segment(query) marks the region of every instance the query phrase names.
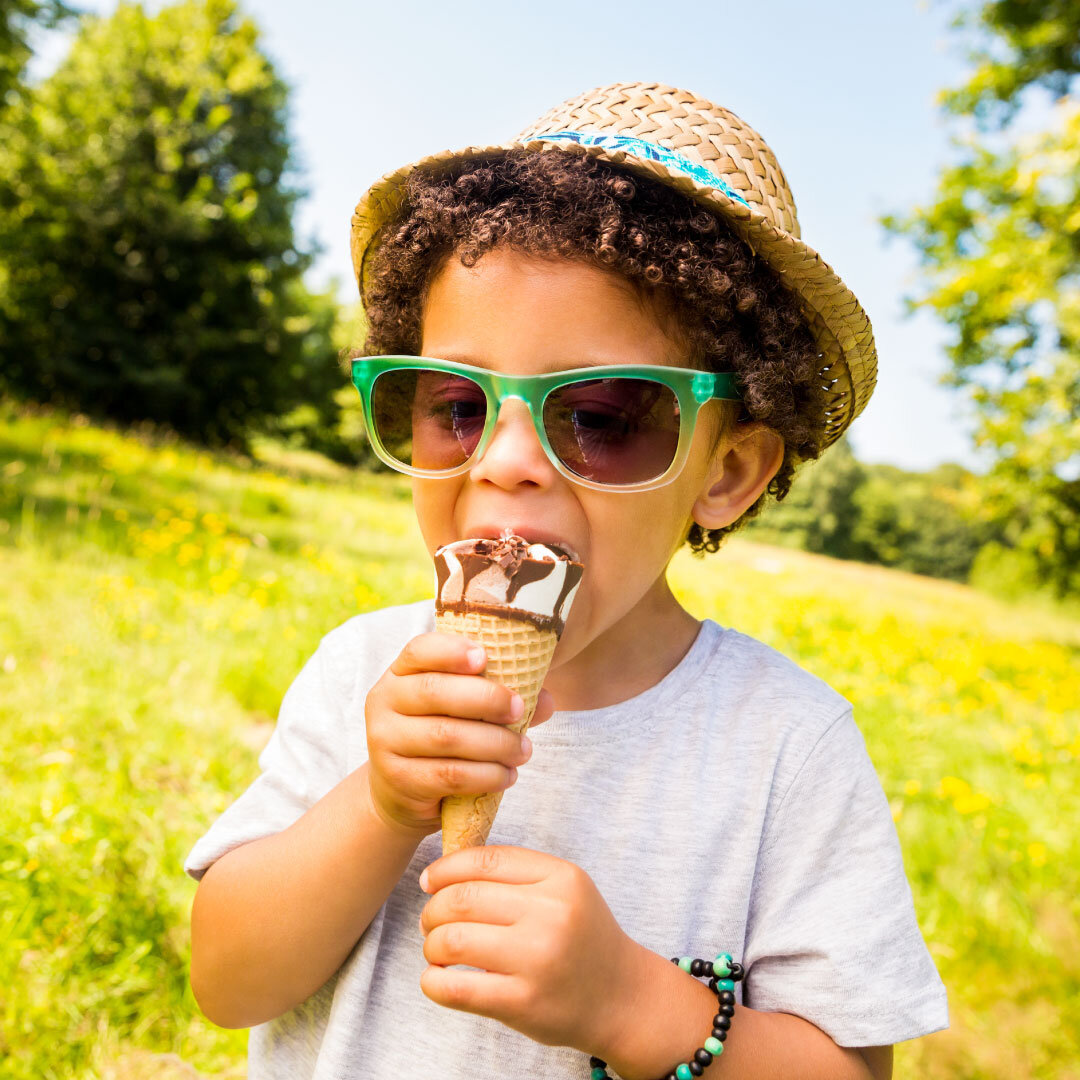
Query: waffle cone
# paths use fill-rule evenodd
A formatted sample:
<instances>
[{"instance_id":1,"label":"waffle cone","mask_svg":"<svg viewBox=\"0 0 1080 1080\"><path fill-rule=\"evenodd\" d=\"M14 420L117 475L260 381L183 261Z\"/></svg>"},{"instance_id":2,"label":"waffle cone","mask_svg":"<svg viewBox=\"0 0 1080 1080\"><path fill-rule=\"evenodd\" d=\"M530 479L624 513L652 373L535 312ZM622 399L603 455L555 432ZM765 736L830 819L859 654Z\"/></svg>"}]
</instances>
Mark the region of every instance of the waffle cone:
<instances>
[{"instance_id":1,"label":"waffle cone","mask_svg":"<svg viewBox=\"0 0 1080 1080\"><path fill-rule=\"evenodd\" d=\"M539 630L529 622L482 613L446 611L435 614L435 631L464 636L483 645L488 656L484 676L520 694L525 706L522 718L508 728L518 733L525 733L534 714L540 689L548 671L559 637L553 629ZM442 850L444 855L465 847L485 845L503 795L503 791L475 795L455 795L444 797L441 804Z\"/></svg>"}]
</instances>

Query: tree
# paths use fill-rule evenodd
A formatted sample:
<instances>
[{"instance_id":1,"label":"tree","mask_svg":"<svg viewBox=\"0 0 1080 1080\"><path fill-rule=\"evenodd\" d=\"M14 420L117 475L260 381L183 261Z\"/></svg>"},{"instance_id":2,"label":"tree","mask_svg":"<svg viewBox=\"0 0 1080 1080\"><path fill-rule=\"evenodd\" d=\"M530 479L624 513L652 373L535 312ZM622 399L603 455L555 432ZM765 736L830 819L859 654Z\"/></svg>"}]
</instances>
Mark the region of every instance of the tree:
<instances>
[{"instance_id":1,"label":"tree","mask_svg":"<svg viewBox=\"0 0 1080 1080\"><path fill-rule=\"evenodd\" d=\"M768 506L761 516L750 520L745 527L750 538L841 558L861 558L866 554L857 548L854 538L859 512L855 502L855 494L865 481L865 469L855 458L845 435L822 457L801 466L790 490L783 500Z\"/></svg>"},{"instance_id":2,"label":"tree","mask_svg":"<svg viewBox=\"0 0 1080 1080\"><path fill-rule=\"evenodd\" d=\"M0 383L10 393L125 422L151 417L189 437L247 448L246 434L307 400L323 407L342 380L331 342L334 306L310 295L302 280L313 254L300 250L294 238L292 212L303 192L287 184L291 162L286 117L289 90L260 51L255 23L239 17L235 0L187 0L149 17L140 4L121 3L110 18L84 17L70 53L54 74L8 109L0 121Z\"/></svg>"},{"instance_id":3,"label":"tree","mask_svg":"<svg viewBox=\"0 0 1080 1080\"><path fill-rule=\"evenodd\" d=\"M954 19L954 28L972 30L978 45L967 55L975 70L964 85L944 91L941 96L943 106L953 114L973 116L984 127L1002 127L1013 119L1021 104L1022 92L1032 86L1043 87L1057 99L1068 95L1074 77L1080 70L1080 7L1072 0L992 0L978 8L961 10Z\"/></svg>"},{"instance_id":4,"label":"tree","mask_svg":"<svg viewBox=\"0 0 1080 1080\"><path fill-rule=\"evenodd\" d=\"M860 463L854 456L845 436L824 456L801 467L789 495L746 524L746 537L837 557L903 569L927 575L966 581L979 549L991 540L1001 540L1001 533L981 513L983 479L954 464L943 464L926 473L908 472L892 465Z\"/></svg>"},{"instance_id":5,"label":"tree","mask_svg":"<svg viewBox=\"0 0 1080 1080\"><path fill-rule=\"evenodd\" d=\"M976 69L964 85L941 94L946 111L974 119L974 131L953 137L959 160L941 173L933 202L903 217L882 218L889 233L907 236L920 253L923 293L908 299L909 308L930 307L954 330L945 382L969 393L977 414L976 443L991 450L996 461L986 481L985 514L999 525L1006 542L1038 570L1038 580L1061 595L1080 591L1080 103L1064 95L1055 103L1051 128L1036 135L1017 135L1010 129L1025 90L1039 85L1065 95L1080 67L1080 7L1065 0L996 0L960 17L959 26L977 25L980 45L972 54Z\"/></svg>"},{"instance_id":6,"label":"tree","mask_svg":"<svg viewBox=\"0 0 1080 1080\"><path fill-rule=\"evenodd\" d=\"M54 27L78 13L60 0L4 0L0 5L0 109L14 96L20 85L26 64L30 58L32 50L28 39L30 28L35 25L45 28Z\"/></svg>"}]
</instances>

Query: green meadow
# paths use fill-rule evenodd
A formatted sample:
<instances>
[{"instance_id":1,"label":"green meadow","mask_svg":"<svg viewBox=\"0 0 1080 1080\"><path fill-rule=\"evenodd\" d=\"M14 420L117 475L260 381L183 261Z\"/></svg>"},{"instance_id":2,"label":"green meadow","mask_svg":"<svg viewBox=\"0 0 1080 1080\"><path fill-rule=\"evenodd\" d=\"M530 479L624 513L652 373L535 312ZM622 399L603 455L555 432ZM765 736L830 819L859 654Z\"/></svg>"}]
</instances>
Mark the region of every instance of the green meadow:
<instances>
[{"instance_id":1,"label":"green meadow","mask_svg":"<svg viewBox=\"0 0 1080 1080\"><path fill-rule=\"evenodd\" d=\"M431 574L403 477L348 470L323 458L263 442L252 459L197 449L150 430L119 432L62 415L0 406L0 751L5 796L0 804L0 1074L15 1080L126 1080L245 1076L246 1032L219 1029L202 1017L188 988L189 910L197 885L182 873L182 858L211 822L253 779L282 695L323 634L357 612L431 596ZM827 681L850 700L891 804L922 930L950 994L951 1029L896 1048L896 1077L924 1080L1080 1080L1080 620L1042 608L1005 603L959 585L734 539L704 560L680 552L671 569L672 588L691 611L761 638Z\"/></svg>"}]
</instances>

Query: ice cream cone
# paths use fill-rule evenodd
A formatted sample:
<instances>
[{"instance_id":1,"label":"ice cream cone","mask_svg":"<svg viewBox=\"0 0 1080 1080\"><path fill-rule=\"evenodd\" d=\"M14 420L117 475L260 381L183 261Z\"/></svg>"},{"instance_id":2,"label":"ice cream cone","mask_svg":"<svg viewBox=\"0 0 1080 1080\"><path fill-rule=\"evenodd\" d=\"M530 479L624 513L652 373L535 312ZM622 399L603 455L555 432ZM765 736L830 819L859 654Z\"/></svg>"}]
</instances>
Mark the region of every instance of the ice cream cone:
<instances>
[{"instance_id":1,"label":"ice cream cone","mask_svg":"<svg viewBox=\"0 0 1080 1080\"><path fill-rule=\"evenodd\" d=\"M437 631L464 636L483 645L488 656L483 675L520 694L525 704L522 719L507 727L518 734L526 731L534 713L539 694L559 638L552 629L540 630L528 622L481 613L446 611L436 615L435 626ZM441 806L442 830L442 850L444 855L464 847L485 845L504 792L500 791L476 795L456 795L444 797Z\"/></svg>"},{"instance_id":2,"label":"ice cream cone","mask_svg":"<svg viewBox=\"0 0 1080 1080\"><path fill-rule=\"evenodd\" d=\"M526 731L533 717L539 695L583 571L583 565L556 545L532 544L506 529L500 541L481 538L448 544L436 551L436 631L463 636L484 646L487 658L483 675L519 693L525 705L522 717L509 728L519 734ZM443 854L486 843L503 795L503 790L488 793L444 796L441 805Z\"/></svg>"}]
</instances>

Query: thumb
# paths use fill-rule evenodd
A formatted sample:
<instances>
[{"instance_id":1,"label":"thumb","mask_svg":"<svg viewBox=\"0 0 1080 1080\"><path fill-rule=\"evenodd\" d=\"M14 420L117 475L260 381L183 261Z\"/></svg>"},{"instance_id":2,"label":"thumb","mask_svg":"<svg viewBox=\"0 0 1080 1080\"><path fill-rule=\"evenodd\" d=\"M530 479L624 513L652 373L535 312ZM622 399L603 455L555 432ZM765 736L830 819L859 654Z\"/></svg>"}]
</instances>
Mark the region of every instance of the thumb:
<instances>
[{"instance_id":1,"label":"thumb","mask_svg":"<svg viewBox=\"0 0 1080 1080\"><path fill-rule=\"evenodd\" d=\"M547 721L552 715L555 710L555 702L551 693L547 689L542 688L538 696L536 708L533 716L528 727L533 728Z\"/></svg>"}]
</instances>

